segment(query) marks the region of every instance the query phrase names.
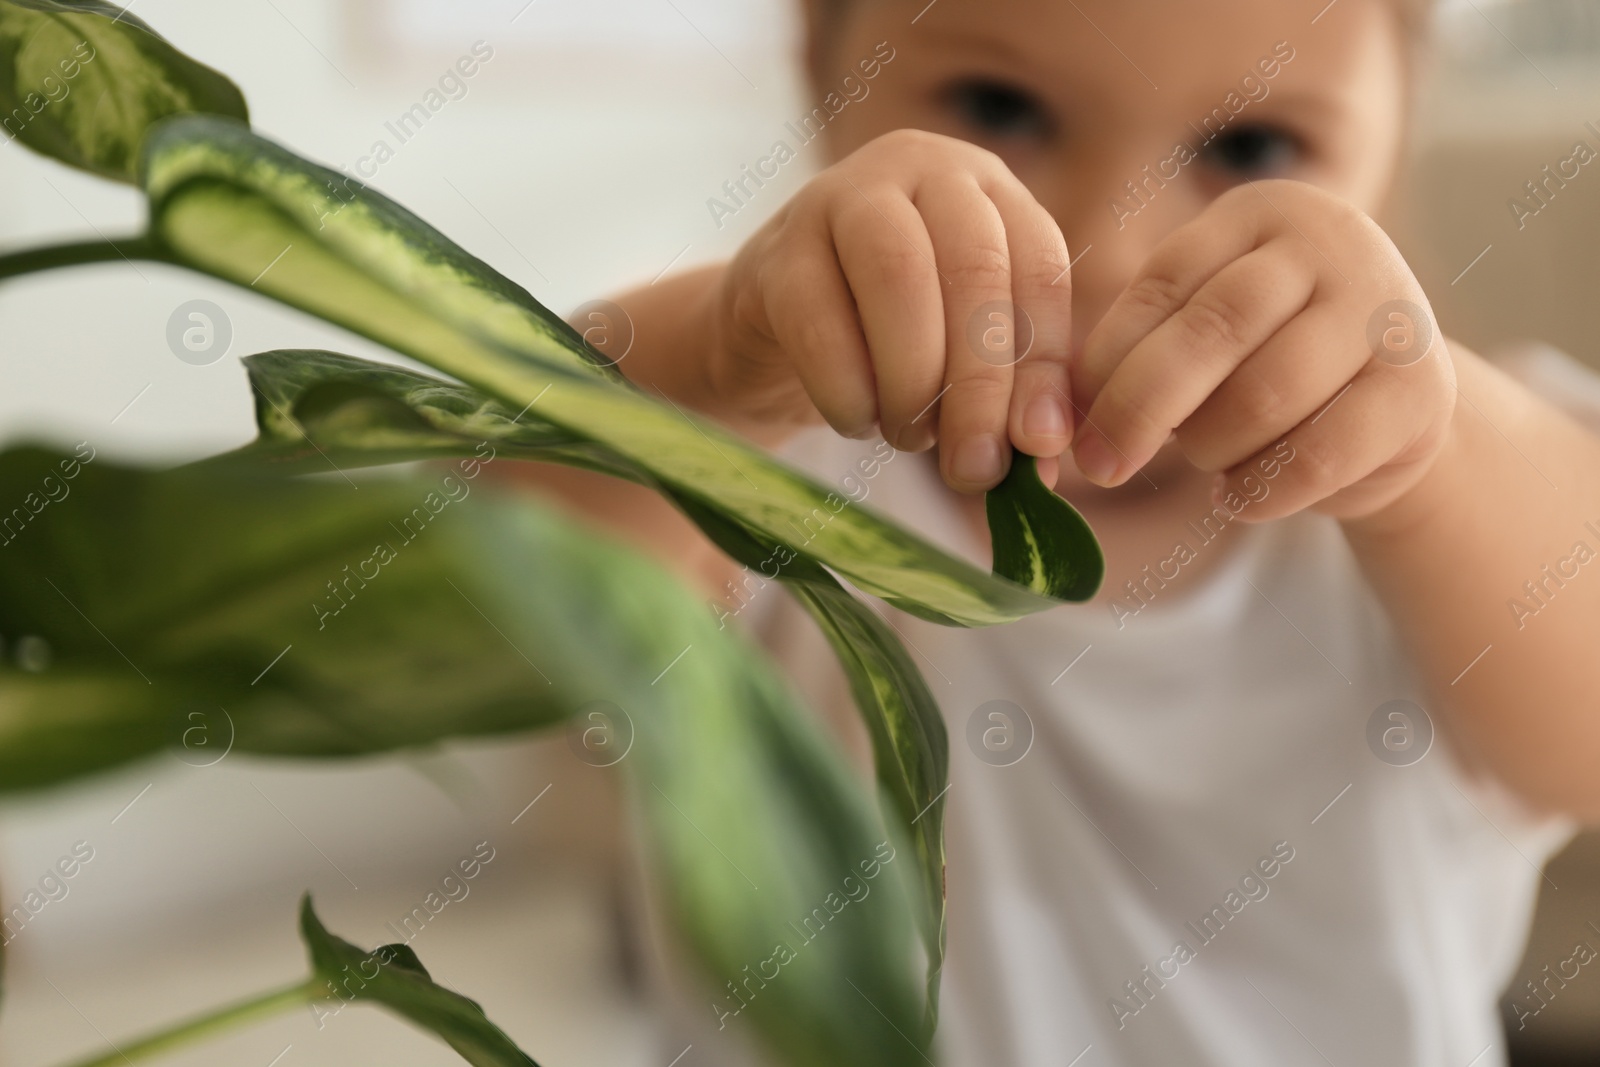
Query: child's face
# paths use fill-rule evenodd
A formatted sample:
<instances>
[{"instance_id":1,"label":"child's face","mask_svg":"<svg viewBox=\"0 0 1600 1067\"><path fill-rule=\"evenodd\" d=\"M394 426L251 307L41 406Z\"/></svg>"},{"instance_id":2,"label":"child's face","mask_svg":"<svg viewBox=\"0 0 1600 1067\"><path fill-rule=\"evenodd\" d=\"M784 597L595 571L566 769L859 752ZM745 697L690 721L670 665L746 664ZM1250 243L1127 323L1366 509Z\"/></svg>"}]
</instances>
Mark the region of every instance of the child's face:
<instances>
[{"instance_id":1,"label":"child's face","mask_svg":"<svg viewBox=\"0 0 1600 1067\"><path fill-rule=\"evenodd\" d=\"M830 151L839 158L892 129L918 128L975 142L998 153L1058 222L1078 263L1073 272L1075 345L1081 342L1156 244L1220 194L1250 178L1294 178L1324 187L1368 211L1376 209L1389 184L1403 128L1406 44L1389 0L1338 0L1313 23L1323 0L1286 4L1276 0L935 0L861 0L816 48L816 92L829 93L885 40L896 53L870 84L870 95L845 107L829 126Z\"/></svg>"}]
</instances>

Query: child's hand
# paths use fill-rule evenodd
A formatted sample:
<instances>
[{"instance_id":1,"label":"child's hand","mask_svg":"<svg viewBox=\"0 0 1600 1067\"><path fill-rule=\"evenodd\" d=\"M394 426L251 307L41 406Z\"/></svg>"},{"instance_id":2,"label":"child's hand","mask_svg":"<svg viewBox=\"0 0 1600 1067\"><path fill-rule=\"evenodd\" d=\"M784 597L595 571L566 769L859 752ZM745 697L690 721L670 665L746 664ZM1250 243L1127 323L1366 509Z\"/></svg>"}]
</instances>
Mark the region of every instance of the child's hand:
<instances>
[{"instance_id":1,"label":"child's hand","mask_svg":"<svg viewBox=\"0 0 1600 1067\"><path fill-rule=\"evenodd\" d=\"M1370 514L1401 495L1422 477L1446 440L1456 392L1454 370L1419 285L1388 237L1363 213L1316 187L1273 180L1235 188L1163 242L1088 338L1072 373L1074 403L1086 414L1073 445L1077 465L1091 481L1108 486L1124 483L1175 433L1178 445L1195 467L1219 474L1219 497L1255 471L1274 470L1272 493L1240 517L1268 520L1310 507L1345 519ZM1286 440L1293 460L1273 469L1269 457Z\"/></svg>"},{"instance_id":2,"label":"child's hand","mask_svg":"<svg viewBox=\"0 0 1600 1067\"><path fill-rule=\"evenodd\" d=\"M952 487L966 492L990 488L1006 474L1012 446L1034 456L1055 457L1065 450L1071 430L1066 361L1070 343L1068 249L1055 222L996 156L965 142L924 132L900 131L880 137L814 179L746 244L724 275L718 294L714 345L709 372L715 402L750 419L795 423L824 419L843 435L863 436L878 428L892 445L913 452L939 442L942 474ZM1031 325L1018 352L1011 327L1013 305L1023 308Z\"/></svg>"}]
</instances>

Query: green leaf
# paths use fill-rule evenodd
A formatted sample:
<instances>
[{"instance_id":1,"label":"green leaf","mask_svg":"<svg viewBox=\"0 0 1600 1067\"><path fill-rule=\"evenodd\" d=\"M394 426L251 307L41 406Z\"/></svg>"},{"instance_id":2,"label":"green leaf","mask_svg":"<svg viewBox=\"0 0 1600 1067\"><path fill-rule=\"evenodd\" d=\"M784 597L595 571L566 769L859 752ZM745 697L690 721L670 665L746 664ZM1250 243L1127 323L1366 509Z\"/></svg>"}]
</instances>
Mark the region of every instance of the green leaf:
<instances>
[{"instance_id":1,"label":"green leaf","mask_svg":"<svg viewBox=\"0 0 1600 1067\"><path fill-rule=\"evenodd\" d=\"M329 1014L328 1001L338 1002L340 1011L344 1002L368 1000L379 1004L444 1040L474 1067L539 1067L488 1018L478 1003L434 983L416 954L405 944L384 945L369 953L329 932L315 915L309 893L301 902L300 929L316 976L326 984L325 1000L316 1007Z\"/></svg>"},{"instance_id":2,"label":"green leaf","mask_svg":"<svg viewBox=\"0 0 1600 1067\"><path fill-rule=\"evenodd\" d=\"M667 907L714 997L749 979L754 998L722 1001L729 1028L753 1026L786 1063L807 1067L921 1064L927 1041L923 970L912 923L916 861L755 648L716 621L698 599L652 563L527 500L489 493L480 468L504 460L493 445L475 457L400 480L289 479L211 466L152 473L30 448L0 454L0 502L15 501L24 513L0 512L0 632L13 652L24 637L50 654L0 663L0 793L35 788L165 750L189 763L254 754L340 758L436 744L452 738L560 726L603 703L633 738L615 770L627 776ZM196 751L185 732L203 727L211 746ZM387 544L394 558L368 566Z\"/></svg>"},{"instance_id":3,"label":"green leaf","mask_svg":"<svg viewBox=\"0 0 1600 1067\"><path fill-rule=\"evenodd\" d=\"M30 674L10 655L0 669L0 788L27 787L177 745L191 723L200 723L238 752L345 756L431 742L439 736L494 733L562 720L568 709L555 699L553 685L522 660L445 577L461 585L471 567L450 560L450 512L434 516L425 502L444 500L440 483L293 485L276 478L154 473L113 468L103 458L80 464L37 449L17 449L0 457L0 500L15 504L0 520L0 633L14 652L26 638L48 649L46 670ZM377 637L421 647L399 660ZM357 605L370 616L361 631L344 624ZM478 485L458 474L459 493L476 494ZM379 545L396 560L377 567ZM41 758L58 751L61 765ZM422 620L433 633L421 640Z\"/></svg>"},{"instance_id":4,"label":"green leaf","mask_svg":"<svg viewBox=\"0 0 1600 1067\"><path fill-rule=\"evenodd\" d=\"M985 625L1012 620L1060 603L1009 579L1034 575L987 575L793 471L719 426L634 390L547 309L371 189L329 190L344 177L311 164L239 126L203 117L171 120L153 132L147 146L145 181L152 203L152 235L177 261L278 298L445 371L500 403L503 414L522 412L606 450L680 499L691 499L730 518L763 544L794 546L864 590L920 617L957 625ZM1082 522L1063 503L1052 506L1050 519ZM1097 557L1078 565L1086 573L1097 567Z\"/></svg>"},{"instance_id":5,"label":"green leaf","mask_svg":"<svg viewBox=\"0 0 1600 1067\"><path fill-rule=\"evenodd\" d=\"M238 123L203 115L174 119L153 130L142 159L141 182L152 202L152 234L186 252L189 265L257 289L404 352L439 350L436 358L461 361L505 358L505 353L609 382L624 380L609 360L585 344L577 332L518 285L469 254L404 207L338 171L310 163Z\"/></svg>"},{"instance_id":6,"label":"green leaf","mask_svg":"<svg viewBox=\"0 0 1600 1067\"><path fill-rule=\"evenodd\" d=\"M507 457L565 463L649 483L648 476L604 447L525 412L520 415L475 390L401 368L318 350L286 350L255 354L243 360L251 385L260 437L244 450L247 467L262 461L299 473L326 473L332 463L345 467L364 467L434 458L455 458L470 454L480 442L489 441ZM204 462L234 466L235 453Z\"/></svg>"},{"instance_id":7,"label":"green leaf","mask_svg":"<svg viewBox=\"0 0 1600 1067\"><path fill-rule=\"evenodd\" d=\"M1043 484L1034 461L1018 453L1002 483L985 498L993 548L995 571L1012 577L1039 594L1066 601L1081 602L1094 598L1104 578L1105 561L1096 537L1076 509Z\"/></svg>"},{"instance_id":8,"label":"green leaf","mask_svg":"<svg viewBox=\"0 0 1600 1067\"><path fill-rule=\"evenodd\" d=\"M936 1024L941 970L945 951L945 863L942 800L948 786L948 740L940 710L924 678L886 622L819 568L817 574L793 577L786 583L823 631L850 680L853 696L872 739L878 783L910 835L920 866L918 921L928 958L927 981L928 1029Z\"/></svg>"},{"instance_id":9,"label":"green leaf","mask_svg":"<svg viewBox=\"0 0 1600 1067\"><path fill-rule=\"evenodd\" d=\"M851 594L824 568L801 556L786 563L776 574L819 625L842 666L874 750L876 776L893 828L908 835L919 862L918 892L914 896L926 957L926 1027L931 1034L936 1024L939 987L945 947L944 851L942 811L936 808L948 784L948 740L938 704L892 628L864 602ZM679 501L685 510L730 557L763 574L771 549L751 539L735 525L692 501Z\"/></svg>"},{"instance_id":10,"label":"green leaf","mask_svg":"<svg viewBox=\"0 0 1600 1067\"><path fill-rule=\"evenodd\" d=\"M353 465L468 453L471 441L488 437L513 458L571 463L655 485L649 475L600 445L578 446L576 437L542 422L542 401L518 416L472 389L399 368L325 352L285 351L247 356L245 363L255 395L262 438L245 453L222 461L263 458L309 470L326 470L328 462ZM942 812L935 807L947 784L947 741L937 703L889 625L847 591L802 548L794 558L723 510L657 484L731 556L752 569L785 582L820 625L849 676L856 702L873 742L879 783L904 826L909 827L921 870L918 916L930 965L929 1002L935 1004L944 933ZM1090 597L1103 566L1096 543L1073 509L1041 484L1032 463L1018 462L1000 491L989 499L995 528L1030 549L1016 569L1041 574L1045 593ZM1069 544L1047 541L1043 555L1030 532L1042 517L1056 537L1080 539ZM1095 561L1086 583L1072 564L1082 557ZM997 554L1011 550L1005 537L998 537Z\"/></svg>"},{"instance_id":11,"label":"green leaf","mask_svg":"<svg viewBox=\"0 0 1600 1067\"><path fill-rule=\"evenodd\" d=\"M63 163L120 181L135 181L139 146L148 128L160 119L183 113L208 112L248 121L248 111L242 94L228 78L179 52L139 18L104 0L0 0L0 126L7 136Z\"/></svg>"},{"instance_id":12,"label":"green leaf","mask_svg":"<svg viewBox=\"0 0 1600 1067\"><path fill-rule=\"evenodd\" d=\"M119 766L139 757L157 753L174 738L169 702L174 692L149 686L132 672L107 666L64 674L58 671L35 676L15 670L0 670L0 794L51 786L66 777ZM19 638L37 634L12 630L5 634L9 647ZM206 706L196 700L194 708Z\"/></svg>"}]
</instances>

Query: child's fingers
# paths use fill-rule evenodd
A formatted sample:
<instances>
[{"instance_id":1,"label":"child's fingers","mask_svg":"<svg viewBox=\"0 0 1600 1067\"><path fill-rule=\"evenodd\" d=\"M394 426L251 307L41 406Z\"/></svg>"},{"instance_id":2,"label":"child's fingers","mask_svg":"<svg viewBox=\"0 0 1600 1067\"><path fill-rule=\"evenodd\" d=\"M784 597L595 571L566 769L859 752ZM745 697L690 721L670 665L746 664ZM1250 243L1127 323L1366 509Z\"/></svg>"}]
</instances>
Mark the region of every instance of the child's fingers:
<instances>
[{"instance_id":1,"label":"child's fingers","mask_svg":"<svg viewBox=\"0 0 1600 1067\"><path fill-rule=\"evenodd\" d=\"M788 354L801 386L824 419L838 432L849 437L864 437L872 431L878 419L876 392L866 339L855 312L852 295L825 228L818 226L818 233L801 248L772 258L763 269L770 272L762 287L766 316L778 347Z\"/></svg>"},{"instance_id":2,"label":"child's fingers","mask_svg":"<svg viewBox=\"0 0 1600 1067\"><path fill-rule=\"evenodd\" d=\"M1199 217L1176 230L1158 246L1086 339L1083 351L1073 370L1074 401L1081 407L1091 404L1126 356L1140 342L1187 303L1224 267L1257 249L1262 233L1250 210L1240 215L1225 209L1238 194L1229 193Z\"/></svg>"},{"instance_id":3,"label":"child's fingers","mask_svg":"<svg viewBox=\"0 0 1600 1067\"><path fill-rule=\"evenodd\" d=\"M988 191L1004 222L1011 256L1011 283L1015 312L1012 329L1017 344L1008 419L1009 442L1030 456L1060 456L1070 440L1073 425L1068 368L1072 327L1070 262L1067 244L1053 218L1018 181L1001 181Z\"/></svg>"},{"instance_id":4,"label":"child's fingers","mask_svg":"<svg viewBox=\"0 0 1600 1067\"><path fill-rule=\"evenodd\" d=\"M1398 477L1405 473L1407 453L1418 436L1412 368L1397 368L1373 361L1356 376L1348 392L1313 420L1305 420L1281 439L1282 444L1269 445L1247 461L1220 475L1219 498L1250 499L1249 506L1239 511L1238 517L1255 523L1280 518L1313 506L1337 516L1343 508L1372 507L1371 495L1383 489L1372 476L1383 467L1393 465ZM1340 492L1359 483L1359 499L1341 500Z\"/></svg>"},{"instance_id":5,"label":"child's fingers","mask_svg":"<svg viewBox=\"0 0 1600 1067\"><path fill-rule=\"evenodd\" d=\"M1282 438L1285 433L1333 403L1366 362L1365 353L1329 339L1342 338L1349 313L1331 302L1313 305L1276 333L1223 382L1175 432L1188 461L1203 471L1225 471Z\"/></svg>"},{"instance_id":6,"label":"child's fingers","mask_svg":"<svg viewBox=\"0 0 1600 1067\"><path fill-rule=\"evenodd\" d=\"M933 243L942 284L945 343L943 395L939 398L938 425L941 470L946 483L958 491L973 492L990 489L1004 477L1011 459L1006 421L1012 393L1015 332L1005 328L992 346L974 346L969 338L975 322L981 323L991 311L1008 324L1013 314L1011 256L1005 224L997 207L970 173L959 171L924 180L915 198Z\"/></svg>"},{"instance_id":7,"label":"child's fingers","mask_svg":"<svg viewBox=\"0 0 1600 1067\"><path fill-rule=\"evenodd\" d=\"M1316 272L1305 267L1303 254L1287 242L1275 242L1227 265L1129 352L1118 365L1097 395L1082 395L1080 402L1090 405L1073 445L1074 457L1085 476L1100 485L1118 485L1152 457L1169 437L1245 360L1307 305L1316 285Z\"/></svg>"},{"instance_id":8,"label":"child's fingers","mask_svg":"<svg viewBox=\"0 0 1600 1067\"><path fill-rule=\"evenodd\" d=\"M884 184L861 185L845 177L846 186L834 198L830 220L831 241L844 275L868 345L880 427L886 440L901 450L914 451L929 447L935 436L931 421L924 430L912 422L937 399L944 382L944 320L940 278L935 266L934 247L921 215L900 187Z\"/></svg>"}]
</instances>

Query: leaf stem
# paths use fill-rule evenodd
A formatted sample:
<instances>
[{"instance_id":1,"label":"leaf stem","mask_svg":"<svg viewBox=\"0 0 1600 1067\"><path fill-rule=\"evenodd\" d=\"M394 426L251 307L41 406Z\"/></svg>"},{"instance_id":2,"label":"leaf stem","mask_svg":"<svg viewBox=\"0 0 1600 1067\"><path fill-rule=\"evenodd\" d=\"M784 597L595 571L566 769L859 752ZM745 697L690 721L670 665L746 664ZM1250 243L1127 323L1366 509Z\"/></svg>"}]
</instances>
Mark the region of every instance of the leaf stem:
<instances>
[{"instance_id":1,"label":"leaf stem","mask_svg":"<svg viewBox=\"0 0 1600 1067\"><path fill-rule=\"evenodd\" d=\"M170 261L169 255L147 236L140 234L115 240L103 239L38 247L0 255L0 280L11 277L52 269L96 263L139 260Z\"/></svg>"},{"instance_id":2,"label":"leaf stem","mask_svg":"<svg viewBox=\"0 0 1600 1067\"><path fill-rule=\"evenodd\" d=\"M248 1023L308 1001L317 995L322 983L313 978L300 981L291 986L274 990L185 1021L165 1030L119 1047L114 1045L111 1053L74 1062L68 1067L114 1067L194 1042L218 1032Z\"/></svg>"}]
</instances>

